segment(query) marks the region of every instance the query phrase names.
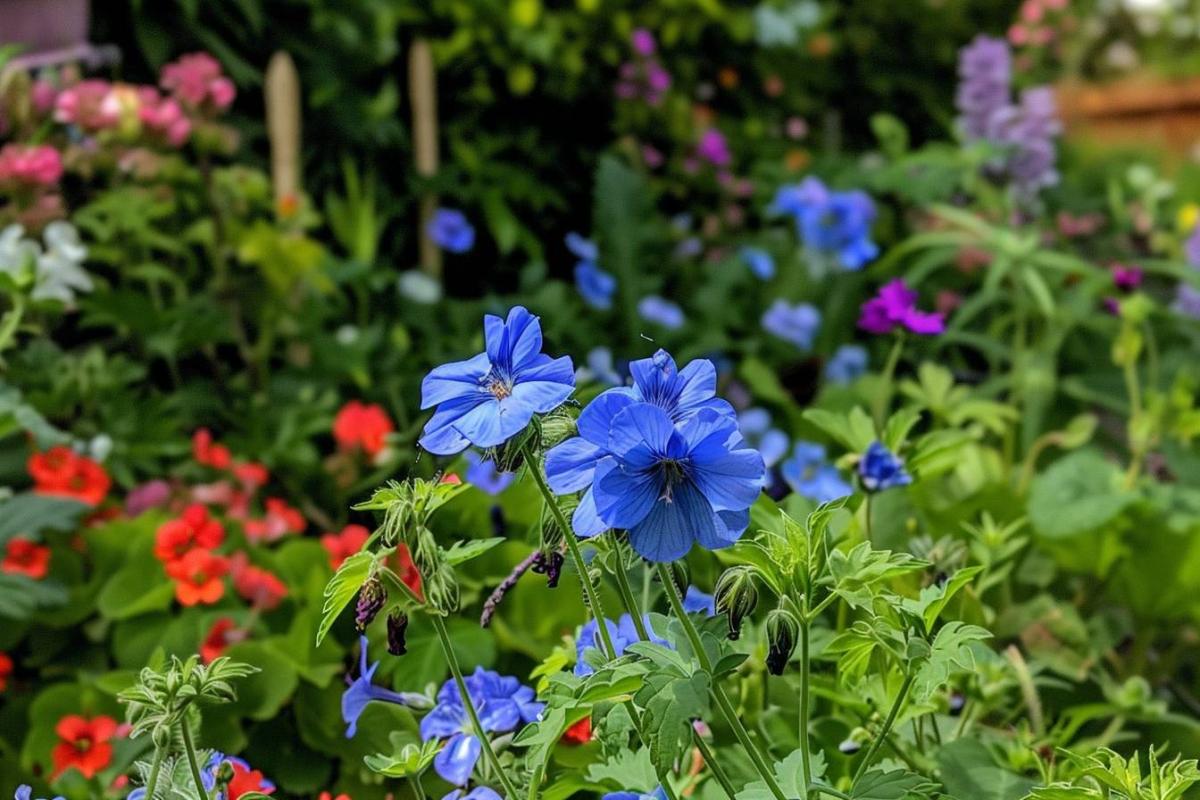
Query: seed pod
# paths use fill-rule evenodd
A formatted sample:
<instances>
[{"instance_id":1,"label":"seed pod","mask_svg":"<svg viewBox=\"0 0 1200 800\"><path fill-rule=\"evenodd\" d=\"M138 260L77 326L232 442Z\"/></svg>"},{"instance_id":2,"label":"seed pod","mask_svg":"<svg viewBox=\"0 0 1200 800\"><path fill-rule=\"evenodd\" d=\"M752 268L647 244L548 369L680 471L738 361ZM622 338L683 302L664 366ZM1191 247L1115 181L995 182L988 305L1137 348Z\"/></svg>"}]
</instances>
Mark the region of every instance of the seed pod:
<instances>
[{"instance_id":1,"label":"seed pod","mask_svg":"<svg viewBox=\"0 0 1200 800\"><path fill-rule=\"evenodd\" d=\"M757 604L758 592L753 579L753 572L749 567L736 566L728 569L720 576L714 590L715 607L717 612L726 614L729 626L729 639L734 640L739 638L743 619L753 612Z\"/></svg>"},{"instance_id":2,"label":"seed pod","mask_svg":"<svg viewBox=\"0 0 1200 800\"><path fill-rule=\"evenodd\" d=\"M406 641L406 632L409 622L409 616L398 607L388 614L387 623L387 651L394 656L401 656L407 652Z\"/></svg>"},{"instance_id":3,"label":"seed pod","mask_svg":"<svg viewBox=\"0 0 1200 800\"><path fill-rule=\"evenodd\" d=\"M574 414L564 405L552 411L541 417L541 446L546 450L577 434L577 426Z\"/></svg>"},{"instance_id":4,"label":"seed pod","mask_svg":"<svg viewBox=\"0 0 1200 800\"><path fill-rule=\"evenodd\" d=\"M373 575L364 583L360 589L356 606L356 625L360 633L370 624L385 605L388 597L386 590L378 577Z\"/></svg>"},{"instance_id":5,"label":"seed pod","mask_svg":"<svg viewBox=\"0 0 1200 800\"><path fill-rule=\"evenodd\" d=\"M777 608L768 613L766 620L766 632L768 647L767 668L772 675L782 675L794 649L800 632L800 624L793 613L785 609Z\"/></svg>"}]
</instances>

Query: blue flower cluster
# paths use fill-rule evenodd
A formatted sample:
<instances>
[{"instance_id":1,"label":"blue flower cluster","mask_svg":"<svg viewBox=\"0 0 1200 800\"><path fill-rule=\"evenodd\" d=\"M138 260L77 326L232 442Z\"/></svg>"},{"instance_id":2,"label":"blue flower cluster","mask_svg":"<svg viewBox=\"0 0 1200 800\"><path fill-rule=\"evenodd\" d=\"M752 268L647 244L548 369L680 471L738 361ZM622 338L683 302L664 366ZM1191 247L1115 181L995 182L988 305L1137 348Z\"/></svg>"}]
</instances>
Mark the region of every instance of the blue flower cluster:
<instances>
[{"instance_id":1,"label":"blue flower cluster","mask_svg":"<svg viewBox=\"0 0 1200 800\"><path fill-rule=\"evenodd\" d=\"M468 252L473 246L475 239L475 230L461 211L447 208L439 208L428 223L427 232L431 239L442 249L457 254Z\"/></svg>"},{"instance_id":2,"label":"blue flower cluster","mask_svg":"<svg viewBox=\"0 0 1200 800\"><path fill-rule=\"evenodd\" d=\"M810 350L821 323L821 313L815 306L805 303L790 304L780 297L763 313L761 324L766 331L791 344L802 351Z\"/></svg>"},{"instance_id":3,"label":"blue flower cluster","mask_svg":"<svg viewBox=\"0 0 1200 800\"><path fill-rule=\"evenodd\" d=\"M845 270L859 270L879 255L879 248L871 239L871 227L877 215L873 200L863 191L836 192L831 190L818 178L811 176L798 185L786 186L779 189L769 209L774 214L793 217L800 238L806 247L813 251L835 257Z\"/></svg>"},{"instance_id":4,"label":"blue flower cluster","mask_svg":"<svg viewBox=\"0 0 1200 800\"><path fill-rule=\"evenodd\" d=\"M771 470L786 454L790 444L788 436L785 432L774 426L769 413L766 409L755 407L744 410L738 414L738 424L741 434L750 445L759 451L763 459L765 468L763 484L767 488L772 483Z\"/></svg>"},{"instance_id":5,"label":"blue flower cluster","mask_svg":"<svg viewBox=\"0 0 1200 800\"><path fill-rule=\"evenodd\" d=\"M686 318L682 309L678 304L659 296L651 295L640 300L637 307L639 315L647 321L661 326L669 330L674 330L684 326Z\"/></svg>"},{"instance_id":6,"label":"blue flower cluster","mask_svg":"<svg viewBox=\"0 0 1200 800\"><path fill-rule=\"evenodd\" d=\"M781 474L791 489L801 496L818 503L828 502L852 494L853 488L841 475L835 466L828 462L824 446L809 441L797 441L794 447L792 456L781 465Z\"/></svg>"},{"instance_id":7,"label":"blue flower cluster","mask_svg":"<svg viewBox=\"0 0 1200 800\"><path fill-rule=\"evenodd\" d=\"M852 344L844 344L837 349L826 365L825 370L825 376L828 381L837 384L846 384L851 383L866 372L868 364L868 355L866 349L861 346Z\"/></svg>"},{"instance_id":8,"label":"blue flower cluster","mask_svg":"<svg viewBox=\"0 0 1200 800\"><path fill-rule=\"evenodd\" d=\"M534 414L546 413L561 405L574 391L574 371L570 357L553 358L542 353L542 334L539 319L519 305L510 311L506 320L490 315L484 318L485 351L468 360L441 365L430 372L422 382L422 410L437 406L437 410L425 426L419 445L430 452L441 455L457 454L471 444L484 448L499 446L528 426Z\"/></svg>"},{"instance_id":9,"label":"blue flower cluster","mask_svg":"<svg viewBox=\"0 0 1200 800\"><path fill-rule=\"evenodd\" d=\"M864 488L870 492L882 491L895 487L912 484L912 476L904 469L904 461L879 441L875 441L869 445L859 462L858 469L859 476Z\"/></svg>"},{"instance_id":10,"label":"blue flower cluster","mask_svg":"<svg viewBox=\"0 0 1200 800\"><path fill-rule=\"evenodd\" d=\"M611 308L618 281L612 274L600 268L598 264L599 252L595 243L577 233L572 232L566 236L566 246L578 260L574 272L576 287L586 303L599 310L606 310Z\"/></svg>"},{"instance_id":11,"label":"blue flower cluster","mask_svg":"<svg viewBox=\"0 0 1200 800\"><path fill-rule=\"evenodd\" d=\"M423 740L443 739L447 742L434 759L434 768L443 779L455 786L465 786L482 752L482 744L474 734L467 711L455 681L450 678L438 692L436 705L421 721L419 730ZM522 724L537 721L545 705L536 701L533 689L522 685L518 679L478 667L474 673L466 677L465 681L470 698L478 713L483 730L488 733L509 733Z\"/></svg>"},{"instance_id":12,"label":"blue flower cluster","mask_svg":"<svg viewBox=\"0 0 1200 800\"><path fill-rule=\"evenodd\" d=\"M600 649L600 639L597 619L592 618L581 627L579 635L576 640L576 663L574 669L574 674L581 677L592 674L595 670L584 660L584 653L591 648ZM640 640L637 629L631 615L626 612L615 624L609 619L604 620L617 657L622 655L628 646ZM715 615L715 601L713 596L705 593L693 586L689 586L683 600L684 610L690 614L703 614L710 617ZM651 642L669 647L669 642L656 634L650 624L649 616L645 615L642 620Z\"/></svg>"},{"instance_id":13,"label":"blue flower cluster","mask_svg":"<svg viewBox=\"0 0 1200 800\"><path fill-rule=\"evenodd\" d=\"M734 543L749 525L749 509L759 494L765 469L761 454L745 445L731 406L716 396L716 368L709 360L695 360L679 371L670 355L661 349L652 357L630 363L634 386L608 389L585 408L578 421L578 435L549 450L546 459L547 480L555 494L584 493L572 519L576 534L588 538L613 528L627 530L634 550L649 560L661 562L681 558L696 542L711 550Z\"/></svg>"},{"instance_id":14,"label":"blue flower cluster","mask_svg":"<svg viewBox=\"0 0 1200 800\"><path fill-rule=\"evenodd\" d=\"M602 800L668 800L665 792L660 785L649 793L642 793L634 791L625 791L611 792L602 796Z\"/></svg>"}]
</instances>

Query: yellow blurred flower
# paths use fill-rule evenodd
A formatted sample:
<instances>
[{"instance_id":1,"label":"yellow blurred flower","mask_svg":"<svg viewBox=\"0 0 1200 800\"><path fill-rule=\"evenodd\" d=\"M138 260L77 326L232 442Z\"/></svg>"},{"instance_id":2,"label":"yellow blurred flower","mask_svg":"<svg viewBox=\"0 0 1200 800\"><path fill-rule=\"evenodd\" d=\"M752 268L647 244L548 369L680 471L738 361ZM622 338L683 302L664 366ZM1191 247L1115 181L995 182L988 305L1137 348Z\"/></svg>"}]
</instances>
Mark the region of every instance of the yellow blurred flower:
<instances>
[{"instance_id":1,"label":"yellow blurred flower","mask_svg":"<svg viewBox=\"0 0 1200 800\"><path fill-rule=\"evenodd\" d=\"M1177 216L1177 225L1180 232L1186 233L1194 230L1200 220L1200 205L1193 203L1189 203L1181 207Z\"/></svg>"},{"instance_id":2,"label":"yellow blurred flower","mask_svg":"<svg viewBox=\"0 0 1200 800\"><path fill-rule=\"evenodd\" d=\"M542 10L541 0L512 0L510 7L510 15L514 23L519 26L528 28L534 26L539 20Z\"/></svg>"}]
</instances>

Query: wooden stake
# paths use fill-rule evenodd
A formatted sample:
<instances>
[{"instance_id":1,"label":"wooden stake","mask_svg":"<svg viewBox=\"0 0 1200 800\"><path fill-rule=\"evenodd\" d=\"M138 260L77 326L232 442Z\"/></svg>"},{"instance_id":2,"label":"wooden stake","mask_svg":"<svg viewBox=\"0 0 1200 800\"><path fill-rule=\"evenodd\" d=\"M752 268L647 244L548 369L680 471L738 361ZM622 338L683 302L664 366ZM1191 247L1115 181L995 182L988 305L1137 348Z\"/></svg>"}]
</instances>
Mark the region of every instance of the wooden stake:
<instances>
[{"instance_id":1,"label":"wooden stake","mask_svg":"<svg viewBox=\"0 0 1200 800\"><path fill-rule=\"evenodd\" d=\"M423 178L431 178L437 173L439 161L436 80L436 72L431 49L427 41L419 39L412 43L409 55L409 86L411 102L415 163L416 173ZM421 198L420 209L419 253L422 270L431 276L440 280L442 271L441 251L428 235L428 227L436 211L438 204L437 196L430 191Z\"/></svg>"}]
</instances>

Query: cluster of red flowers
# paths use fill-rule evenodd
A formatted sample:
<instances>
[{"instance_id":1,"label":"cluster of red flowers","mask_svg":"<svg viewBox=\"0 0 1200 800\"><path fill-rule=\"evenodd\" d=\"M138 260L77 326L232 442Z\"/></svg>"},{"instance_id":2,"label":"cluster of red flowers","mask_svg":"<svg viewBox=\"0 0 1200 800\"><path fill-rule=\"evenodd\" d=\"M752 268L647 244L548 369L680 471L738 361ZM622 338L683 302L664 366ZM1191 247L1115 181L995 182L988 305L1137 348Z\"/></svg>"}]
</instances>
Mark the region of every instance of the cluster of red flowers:
<instances>
[{"instance_id":1,"label":"cluster of red flowers","mask_svg":"<svg viewBox=\"0 0 1200 800\"><path fill-rule=\"evenodd\" d=\"M287 587L277 576L267 570L250 563L244 553L238 553L232 558L231 567L234 586L239 595L257 609L267 611L275 609L287 594Z\"/></svg>"},{"instance_id":2,"label":"cluster of red flowers","mask_svg":"<svg viewBox=\"0 0 1200 800\"><path fill-rule=\"evenodd\" d=\"M250 517L250 507L259 489L266 485L270 477L269 472L263 464L251 461L236 461L228 446L215 442L209 429L202 428L193 433L192 444L193 458L198 464L220 472L227 472L234 480L223 480L193 488L192 495L197 501L225 506L228 517L243 521L243 528L248 539L255 543L276 541L286 535L303 532L308 525L302 513L277 496L265 498L263 517Z\"/></svg>"},{"instance_id":3,"label":"cluster of red flowers","mask_svg":"<svg viewBox=\"0 0 1200 800\"><path fill-rule=\"evenodd\" d=\"M188 506L180 517L166 521L157 529L154 554L164 565L166 572L175 582L175 597L182 605L213 604L224 595L223 577L229 570L229 560L213 552L224 540L224 529L219 521L211 517L206 507L197 503Z\"/></svg>"},{"instance_id":4,"label":"cluster of red flowers","mask_svg":"<svg viewBox=\"0 0 1200 800\"><path fill-rule=\"evenodd\" d=\"M332 429L333 435L340 449L345 450L359 449L369 457L373 458L384 449L387 435L393 432L394 427L385 410L379 405L362 403L356 399L348 402L340 409L335 417Z\"/></svg>"},{"instance_id":5,"label":"cluster of red flowers","mask_svg":"<svg viewBox=\"0 0 1200 800\"><path fill-rule=\"evenodd\" d=\"M35 453L28 459L27 468L35 484L35 491L41 494L67 497L95 506L103 501L111 486L111 479L101 465L91 459L81 455L65 446L57 446L43 452Z\"/></svg>"},{"instance_id":6,"label":"cluster of red flowers","mask_svg":"<svg viewBox=\"0 0 1200 800\"><path fill-rule=\"evenodd\" d=\"M115 719L102 715L89 718L77 715L69 715L60 719L55 729L59 740L52 752L53 774L55 778L70 768L75 768L86 778L91 779L99 772L111 764L113 756L111 740L118 732L118 725Z\"/></svg>"},{"instance_id":7,"label":"cluster of red flowers","mask_svg":"<svg viewBox=\"0 0 1200 800\"><path fill-rule=\"evenodd\" d=\"M17 535L8 541L5 550L3 561L0 561L0 572L21 575L37 580L44 578L48 571L51 554L49 548Z\"/></svg>"},{"instance_id":8,"label":"cluster of red flowers","mask_svg":"<svg viewBox=\"0 0 1200 800\"><path fill-rule=\"evenodd\" d=\"M361 525L351 524L345 526L339 533L327 533L321 537L321 543L329 554L331 568L336 571L346 559L359 551L368 539L370 534L367 528Z\"/></svg>"},{"instance_id":9,"label":"cluster of red flowers","mask_svg":"<svg viewBox=\"0 0 1200 800\"><path fill-rule=\"evenodd\" d=\"M0 651L0 693L7 690L9 680L14 670L14 664L11 657L6 653Z\"/></svg>"}]
</instances>

